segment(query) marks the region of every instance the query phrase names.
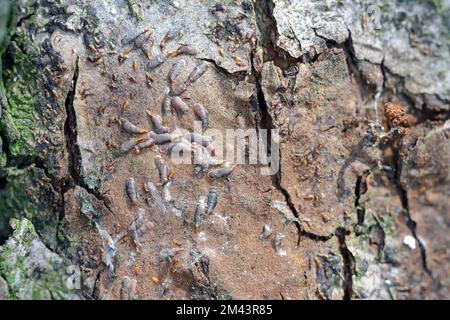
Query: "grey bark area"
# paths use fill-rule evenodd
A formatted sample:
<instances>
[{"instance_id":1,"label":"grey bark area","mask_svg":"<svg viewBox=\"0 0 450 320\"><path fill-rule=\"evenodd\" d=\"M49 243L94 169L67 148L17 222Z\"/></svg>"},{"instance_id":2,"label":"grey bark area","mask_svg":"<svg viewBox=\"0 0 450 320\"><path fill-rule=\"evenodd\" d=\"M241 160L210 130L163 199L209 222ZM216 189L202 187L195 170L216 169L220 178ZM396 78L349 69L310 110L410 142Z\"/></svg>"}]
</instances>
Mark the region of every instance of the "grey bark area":
<instances>
[{"instance_id":1,"label":"grey bark area","mask_svg":"<svg viewBox=\"0 0 450 320\"><path fill-rule=\"evenodd\" d=\"M450 299L449 167L450 161L450 1L362 1L239 0L235 1L43 0L22 0L13 2L0 1L1 94L0 99L0 299ZM174 163L163 145L137 150L136 146L153 128L149 114L160 115L173 137L182 129L194 131L195 103L203 104L209 116L208 128L225 134L227 129L279 129L279 171L271 176L261 175L261 165L236 165L227 179L214 179L196 166ZM170 116L161 114L167 96L180 97L192 111ZM210 213L206 208L210 194L217 194L217 206ZM160 175L160 156L166 161L168 182ZM80 270L79 287L73 283L72 269ZM191 72L197 68L205 71L194 79ZM139 128L131 127L124 131L126 119ZM199 147L187 141L188 149Z\"/></svg>"}]
</instances>

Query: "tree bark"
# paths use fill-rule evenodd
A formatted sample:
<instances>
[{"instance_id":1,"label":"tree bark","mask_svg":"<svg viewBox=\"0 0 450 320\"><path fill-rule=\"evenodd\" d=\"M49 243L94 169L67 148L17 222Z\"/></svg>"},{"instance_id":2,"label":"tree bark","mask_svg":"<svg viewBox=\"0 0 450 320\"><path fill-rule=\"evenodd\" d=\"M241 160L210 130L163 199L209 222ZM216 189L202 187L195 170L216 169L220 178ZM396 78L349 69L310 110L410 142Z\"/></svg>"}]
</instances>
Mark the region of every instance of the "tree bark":
<instances>
[{"instance_id":1,"label":"tree bark","mask_svg":"<svg viewBox=\"0 0 450 320\"><path fill-rule=\"evenodd\" d=\"M178 299L449 299L449 237L450 92L449 5L448 1L405 2L313 1L294 0L234 1L78 1L2 0L0 6L1 93L0 99L0 298L19 299L51 298L56 299ZM136 145L147 137L147 130L160 131L148 114L161 115L173 138L182 130L193 131L199 103L206 108L209 120L205 136L239 129L261 138L269 131L265 153L275 170L272 175L261 175L263 164L217 165L224 170L233 169L225 178L213 179L212 167L175 163L163 145L137 150ZM190 110L182 115L162 110L167 97L180 97ZM67 286L67 268L74 268L82 273L80 286ZM139 128L139 135L126 128L124 118ZM242 137L247 158L253 149L251 143ZM198 143L180 140L193 150L202 150ZM33 265L40 264L43 276L36 280ZM167 178L161 172L160 157L168 164ZM211 209L214 194L218 204ZM36 248L35 255L24 254ZM136 188L137 198L130 197Z\"/></svg>"}]
</instances>

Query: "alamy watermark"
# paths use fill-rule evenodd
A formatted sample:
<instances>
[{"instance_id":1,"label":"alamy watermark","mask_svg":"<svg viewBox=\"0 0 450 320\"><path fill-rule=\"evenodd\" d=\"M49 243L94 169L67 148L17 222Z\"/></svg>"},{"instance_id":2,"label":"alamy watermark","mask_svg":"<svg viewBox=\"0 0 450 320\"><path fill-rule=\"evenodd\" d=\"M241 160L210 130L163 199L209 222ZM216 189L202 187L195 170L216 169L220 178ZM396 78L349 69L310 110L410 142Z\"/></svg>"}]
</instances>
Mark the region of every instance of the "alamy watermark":
<instances>
[{"instance_id":1,"label":"alamy watermark","mask_svg":"<svg viewBox=\"0 0 450 320\"><path fill-rule=\"evenodd\" d=\"M172 161L175 165L184 164L192 164L205 167L216 166L254 165L258 166L261 175L273 175L277 173L279 169L279 129L257 129L252 128L246 129L217 129L211 128L203 131L201 122L197 120L194 124L194 131L190 132L183 129L179 129L169 150L169 153Z\"/></svg>"}]
</instances>

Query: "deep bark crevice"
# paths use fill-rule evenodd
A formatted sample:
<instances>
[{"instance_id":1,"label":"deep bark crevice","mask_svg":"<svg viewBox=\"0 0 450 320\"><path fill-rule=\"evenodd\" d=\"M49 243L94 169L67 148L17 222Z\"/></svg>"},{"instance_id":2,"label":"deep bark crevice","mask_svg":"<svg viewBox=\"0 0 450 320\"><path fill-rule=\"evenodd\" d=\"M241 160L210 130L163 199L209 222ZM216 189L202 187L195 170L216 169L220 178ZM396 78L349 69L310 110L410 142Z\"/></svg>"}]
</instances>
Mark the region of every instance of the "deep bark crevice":
<instances>
[{"instance_id":1,"label":"deep bark crevice","mask_svg":"<svg viewBox=\"0 0 450 320\"><path fill-rule=\"evenodd\" d=\"M402 212L406 221L406 225L417 242L419 247L422 264L423 269L427 274L431 276L431 272L428 268L427 261L427 254L425 246L423 242L420 238L417 233L417 223L412 218L410 214L409 201L408 194L407 190L401 181L401 176L402 166L399 151L397 146L393 150L393 159L395 172L394 181L395 186L402 205Z\"/></svg>"},{"instance_id":2,"label":"deep bark crevice","mask_svg":"<svg viewBox=\"0 0 450 320\"><path fill-rule=\"evenodd\" d=\"M77 56L72 82L72 86L67 95L65 100L66 120L64 126L64 132L66 140L66 145L68 160L68 170L73 183L69 183L62 191L63 194L74 187L74 185L78 186L82 188L102 202L104 202L101 194L99 191L88 186L84 179L81 169L82 165L81 154L77 138L77 123L76 112L74 108L74 101L79 73L79 57Z\"/></svg>"},{"instance_id":3,"label":"deep bark crevice","mask_svg":"<svg viewBox=\"0 0 450 320\"><path fill-rule=\"evenodd\" d=\"M275 65L280 65L288 63L290 65L298 63L302 59L294 59L284 52L273 43L271 32L276 31L276 25L271 10L273 7L269 0L255 2L255 10L258 32L263 35L264 40L270 39L270 42L262 44L266 55L268 51L272 51L272 55L264 57L266 61L273 61ZM259 128L266 129L268 133L267 152L270 152L272 139L271 130L275 128L273 122L261 84L262 78L261 74L256 69L253 63L254 59L255 51L252 51L251 55L252 69L252 73L255 80L255 86L256 96L258 104L260 116L260 123L255 125L257 131ZM280 167L277 173L271 176L272 184L283 196L287 205L296 218L300 220L300 215L294 204L288 191L282 185L281 167L282 163L281 149L278 150L279 157L278 161ZM297 246L303 237L315 241L326 242L332 238L335 234L325 235L320 235L306 231L304 227L300 222L296 221L295 224L298 231L298 235ZM268 25L262 26L260 25L263 20L269 20L273 22ZM267 51L269 45L272 50ZM283 59L284 63L279 62Z\"/></svg>"},{"instance_id":4,"label":"deep bark crevice","mask_svg":"<svg viewBox=\"0 0 450 320\"><path fill-rule=\"evenodd\" d=\"M245 76L247 73L247 71L243 71L231 72L224 67L219 65L214 59L202 58L198 58L198 60L208 62L214 65L215 69L226 76L226 77L235 79L238 82L244 80Z\"/></svg>"},{"instance_id":5,"label":"deep bark crevice","mask_svg":"<svg viewBox=\"0 0 450 320\"><path fill-rule=\"evenodd\" d=\"M362 225L364 224L365 216L365 208L361 203L361 196L365 194L367 191L367 178L370 174L370 170L366 170L360 175L357 178L355 186L355 196L354 205L356 210L357 216L357 225L363 226Z\"/></svg>"},{"instance_id":6,"label":"deep bark crevice","mask_svg":"<svg viewBox=\"0 0 450 320\"><path fill-rule=\"evenodd\" d=\"M260 127L264 129L268 130L268 140L267 151L271 150L270 144L272 140L271 131L274 127L272 118L268 110L267 104L261 84L261 76L253 67L253 73L255 78L257 97L261 120ZM280 168L276 174L271 176L272 184L277 190L281 192L284 197L286 203L289 208L297 219L301 220L299 213L294 204L288 191L282 186L281 179L281 167L282 163L281 154L281 150L278 150L279 158L278 160ZM298 222L294 222L298 230L298 239L297 243L298 245L303 237L308 238L314 241L318 241L325 242L329 240L334 236L333 234L327 235L320 235L306 231L303 225Z\"/></svg>"},{"instance_id":7,"label":"deep bark crevice","mask_svg":"<svg viewBox=\"0 0 450 320\"><path fill-rule=\"evenodd\" d=\"M355 260L353 255L347 247L345 239L346 238L347 230L341 227L338 227L335 233L338 240L339 246L339 250L343 260L343 287L344 295L343 300L351 300L353 293L353 284L354 262Z\"/></svg>"}]
</instances>

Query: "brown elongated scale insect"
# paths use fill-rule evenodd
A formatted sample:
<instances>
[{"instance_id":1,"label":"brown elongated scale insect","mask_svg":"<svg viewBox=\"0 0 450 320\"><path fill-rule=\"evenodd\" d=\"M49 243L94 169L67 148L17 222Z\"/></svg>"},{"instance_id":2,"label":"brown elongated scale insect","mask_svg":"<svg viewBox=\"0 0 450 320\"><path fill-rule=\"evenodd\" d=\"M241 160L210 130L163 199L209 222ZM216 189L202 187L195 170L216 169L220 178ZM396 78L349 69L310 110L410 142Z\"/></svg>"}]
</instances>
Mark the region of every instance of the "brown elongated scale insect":
<instances>
[{"instance_id":1,"label":"brown elongated scale insect","mask_svg":"<svg viewBox=\"0 0 450 320\"><path fill-rule=\"evenodd\" d=\"M171 203L172 201L172 197L170 192L171 184L172 184L171 181L169 181L163 185L163 197L165 202L167 203Z\"/></svg>"},{"instance_id":2,"label":"brown elongated scale insect","mask_svg":"<svg viewBox=\"0 0 450 320\"><path fill-rule=\"evenodd\" d=\"M205 155L203 149L203 147L199 145L195 145L193 152L193 158L194 162L192 162L196 165L199 165L203 168L201 169L205 169L209 167L207 163L207 161L205 161Z\"/></svg>"},{"instance_id":3,"label":"brown elongated scale insect","mask_svg":"<svg viewBox=\"0 0 450 320\"><path fill-rule=\"evenodd\" d=\"M154 144L159 145L165 144L171 142L172 142L173 138L172 134L168 133L166 133L158 134L152 131L151 130L150 135L151 139L153 140Z\"/></svg>"},{"instance_id":4,"label":"brown elongated scale insect","mask_svg":"<svg viewBox=\"0 0 450 320\"><path fill-rule=\"evenodd\" d=\"M194 48L188 45L181 45L176 51L177 55L183 55L181 54L188 55L192 55L192 56L197 54L197 50Z\"/></svg>"},{"instance_id":5,"label":"brown elongated scale insect","mask_svg":"<svg viewBox=\"0 0 450 320\"><path fill-rule=\"evenodd\" d=\"M117 249L115 245L114 241L108 232L99 225L98 222L94 222L101 240L104 255L103 256L103 260L106 265L111 273L114 273L116 259Z\"/></svg>"},{"instance_id":6,"label":"brown elongated scale insect","mask_svg":"<svg viewBox=\"0 0 450 320\"><path fill-rule=\"evenodd\" d=\"M122 153L123 154L128 152L135 147L139 143L145 139L144 137L140 137L138 138L133 138L123 143L122 144L119 149L120 153Z\"/></svg>"},{"instance_id":7,"label":"brown elongated scale insect","mask_svg":"<svg viewBox=\"0 0 450 320\"><path fill-rule=\"evenodd\" d=\"M218 191L215 189L211 189L208 194L207 201L207 213L209 214L213 212L217 204L218 198Z\"/></svg>"},{"instance_id":8,"label":"brown elongated scale insect","mask_svg":"<svg viewBox=\"0 0 450 320\"><path fill-rule=\"evenodd\" d=\"M152 44L151 35L150 29L146 28L143 32L134 38L133 43L133 50L136 50L143 47L143 46L149 42Z\"/></svg>"},{"instance_id":9,"label":"brown elongated scale insect","mask_svg":"<svg viewBox=\"0 0 450 320\"><path fill-rule=\"evenodd\" d=\"M174 39L180 35L182 31L182 27L180 26L175 25L168 31L162 40L160 44L160 48L163 49L167 43L168 42Z\"/></svg>"},{"instance_id":10,"label":"brown elongated scale insect","mask_svg":"<svg viewBox=\"0 0 450 320\"><path fill-rule=\"evenodd\" d=\"M193 143L194 147L193 146L194 160L194 164L199 165L200 165L202 170L206 170L207 169L211 166L215 166L223 164L223 161L214 159L215 158L211 157L210 152L204 147L195 143Z\"/></svg>"},{"instance_id":11,"label":"brown elongated scale insect","mask_svg":"<svg viewBox=\"0 0 450 320\"><path fill-rule=\"evenodd\" d=\"M180 156L182 154L190 154L192 150L192 148L191 144L188 144L182 141L178 141L171 144L170 145L167 149L166 151L168 155L173 156L178 155L176 156Z\"/></svg>"},{"instance_id":12,"label":"brown elongated scale insect","mask_svg":"<svg viewBox=\"0 0 450 320\"><path fill-rule=\"evenodd\" d=\"M147 110L146 111L152 122L153 127L153 131L158 134L168 133L170 130L170 129L162 124L163 121L161 117L157 114L150 112L152 111Z\"/></svg>"},{"instance_id":13,"label":"brown elongated scale insect","mask_svg":"<svg viewBox=\"0 0 450 320\"><path fill-rule=\"evenodd\" d=\"M170 84L174 83L181 73L186 66L186 61L183 59L181 59L173 63L168 73L168 78Z\"/></svg>"},{"instance_id":14,"label":"brown elongated scale insect","mask_svg":"<svg viewBox=\"0 0 450 320\"><path fill-rule=\"evenodd\" d=\"M146 193L150 195L151 196L146 198L146 201L149 206L151 206L154 204L158 207L161 213L163 214L166 212L166 208L163 202L162 196L161 195L156 186L153 182L149 181L148 182L144 184L144 189Z\"/></svg>"},{"instance_id":15,"label":"brown elongated scale insect","mask_svg":"<svg viewBox=\"0 0 450 320\"><path fill-rule=\"evenodd\" d=\"M122 300L130 300L134 299L135 294L137 285L137 281L136 279L125 276L122 280L120 290L120 296Z\"/></svg>"},{"instance_id":16,"label":"brown elongated scale insect","mask_svg":"<svg viewBox=\"0 0 450 320\"><path fill-rule=\"evenodd\" d=\"M206 71L208 67L208 65L204 62L200 62L202 63L197 64L190 74L187 81L190 84L192 84L198 80Z\"/></svg>"},{"instance_id":17,"label":"brown elongated scale insect","mask_svg":"<svg viewBox=\"0 0 450 320\"><path fill-rule=\"evenodd\" d=\"M148 138L136 145L137 154L138 153L143 149L149 148L155 145L155 143L153 139L152 138Z\"/></svg>"},{"instance_id":18,"label":"brown elongated scale insect","mask_svg":"<svg viewBox=\"0 0 450 320\"><path fill-rule=\"evenodd\" d=\"M132 204L136 204L138 200L139 197L136 185L134 178L131 178L131 177L126 180L126 184L125 186L127 195L132 203Z\"/></svg>"},{"instance_id":19,"label":"brown elongated scale insect","mask_svg":"<svg viewBox=\"0 0 450 320\"><path fill-rule=\"evenodd\" d=\"M147 64L147 68L151 70L154 69L165 62L167 60L168 56L166 53L161 53L151 59L150 60Z\"/></svg>"},{"instance_id":20,"label":"brown elongated scale insect","mask_svg":"<svg viewBox=\"0 0 450 320\"><path fill-rule=\"evenodd\" d=\"M282 233L277 233L274 240L274 244L276 251L276 253L280 256L285 256L286 254L286 250L283 249L283 241L285 237L286 236Z\"/></svg>"},{"instance_id":21,"label":"brown elongated scale insect","mask_svg":"<svg viewBox=\"0 0 450 320\"><path fill-rule=\"evenodd\" d=\"M126 37L121 40L121 44L124 46L131 45L133 45L133 50L137 49L149 38L151 34L151 30L147 27L146 26L143 30L136 35Z\"/></svg>"},{"instance_id":22,"label":"brown elongated scale insect","mask_svg":"<svg viewBox=\"0 0 450 320\"><path fill-rule=\"evenodd\" d=\"M143 134L148 132L148 130L146 129L142 129L137 126L129 121L129 120L125 118L121 118L120 120L120 124L123 130L124 130L129 133L138 134Z\"/></svg>"},{"instance_id":23,"label":"brown elongated scale insect","mask_svg":"<svg viewBox=\"0 0 450 320\"><path fill-rule=\"evenodd\" d=\"M163 116L167 116L171 114L172 112L171 102L171 98L169 94L170 93L170 89L167 87L165 90L163 99L162 104L162 112Z\"/></svg>"},{"instance_id":24,"label":"brown elongated scale insect","mask_svg":"<svg viewBox=\"0 0 450 320\"><path fill-rule=\"evenodd\" d=\"M197 118L201 121L203 130L204 129L206 129L209 123L209 114L207 110L203 105L199 103L195 103L193 107L194 114L195 114Z\"/></svg>"},{"instance_id":25,"label":"brown elongated scale insect","mask_svg":"<svg viewBox=\"0 0 450 320\"><path fill-rule=\"evenodd\" d=\"M211 138L207 136L203 136L197 133L192 132L188 132L185 136L186 139L191 142L194 142L204 147L209 151L211 148L212 144L212 140Z\"/></svg>"},{"instance_id":26,"label":"brown elongated scale insect","mask_svg":"<svg viewBox=\"0 0 450 320\"><path fill-rule=\"evenodd\" d=\"M188 105L178 96L174 96L176 97L171 97L171 107L177 111L177 112L182 114L187 112L190 110Z\"/></svg>"},{"instance_id":27,"label":"brown elongated scale insect","mask_svg":"<svg viewBox=\"0 0 450 320\"><path fill-rule=\"evenodd\" d=\"M145 210L141 208L138 208L134 216L131 224L129 228L131 235L132 240L135 246L137 251L139 251L140 250L142 246L140 242L140 239L144 233L148 230L149 226L149 225L145 223L144 218L145 214Z\"/></svg>"},{"instance_id":28,"label":"brown elongated scale insect","mask_svg":"<svg viewBox=\"0 0 450 320\"><path fill-rule=\"evenodd\" d=\"M187 85L183 82L179 81L170 84L170 95L173 96L179 96L185 92L187 88Z\"/></svg>"},{"instance_id":29,"label":"brown elongated scale insect","mask_svg":"<svg viewBox=\"0 0 450 320\"><path fill-rule=\"evenodd\" d=\"M200 196L198 201L197 204L196 210L194 214L194 227L196 232L198 232L198 230L204 218L204 214L207 212L207 208L206 199L204 196Z\"/></svg>"},{"instance_id":30,"label":"brown elongated scale insect","mask_svg":"<svg viewBox=\"0 0 450 320\"><path fill-rule=\"evenodd\" d=\"M208 177L217 179L222 178L226 178L230 176L234 169L235 169L236 165L234 165L230 167L224 167L212 170L208 172Z\"/></svg>"},{"instance_id":31,"label":"brown elongated scale insect","mask_svg":"<svg viewBox=\"0 0 450 320\"><path fill-rule=\"evenodd\" d=\"M166 161L159 155L155 157L154 161L157 168L159 172L160 180L163 185L167 183L169 180L169 170Z\"/></svg>"}]
</instances>

